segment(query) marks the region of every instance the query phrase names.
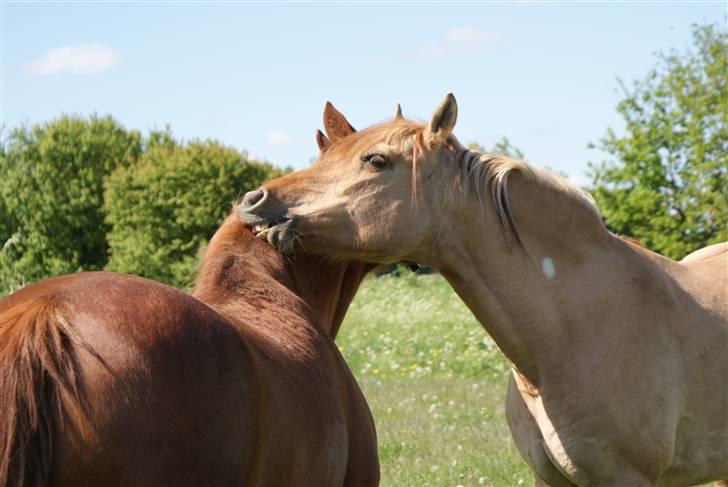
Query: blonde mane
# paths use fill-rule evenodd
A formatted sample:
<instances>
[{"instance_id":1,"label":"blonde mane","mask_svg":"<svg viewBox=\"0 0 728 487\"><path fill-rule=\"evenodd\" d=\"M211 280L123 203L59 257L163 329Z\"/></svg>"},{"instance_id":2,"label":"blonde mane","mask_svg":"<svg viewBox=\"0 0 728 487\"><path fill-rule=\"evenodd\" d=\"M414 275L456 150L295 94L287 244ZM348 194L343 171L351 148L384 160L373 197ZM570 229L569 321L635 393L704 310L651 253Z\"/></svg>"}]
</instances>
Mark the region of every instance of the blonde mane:
<instances>
[{"instance_id":1,"label":"blonde mane","mask_svg":"<svg viewBox=\"0 0 728 487\"><path fill-rule=\"evenodd\" d=\"M467 149L462 149L455 156L457 162L466 179L470 184L481 206L489 201L493 206L502 227L512 239L522 246L510 205L508 190L508 179L512 173L517 172L538 188L557 193L573 201L577 206L592 215L602 225L602 217L591 195L585 191L575 186L566 179L547 170L533 167L524 161L500 155L485 153ZM484 190L489 197L487 199Z\"/></svg>"}]
</instances>

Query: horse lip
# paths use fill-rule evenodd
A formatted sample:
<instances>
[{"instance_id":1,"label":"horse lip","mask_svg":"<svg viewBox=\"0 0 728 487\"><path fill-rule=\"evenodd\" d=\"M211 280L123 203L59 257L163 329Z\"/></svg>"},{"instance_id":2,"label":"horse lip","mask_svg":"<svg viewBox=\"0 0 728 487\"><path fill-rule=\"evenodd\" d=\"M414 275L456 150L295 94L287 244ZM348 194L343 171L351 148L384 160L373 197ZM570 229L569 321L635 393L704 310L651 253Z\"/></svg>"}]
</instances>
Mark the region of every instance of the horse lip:
<instances>
[{"instance_id":1,"label":"horse lip","mask_svg":"<svg viewBox=\"0 0 728 487\"><path fill-rule=\"evenodd\" d=\"M285 216L272 219L268 219L255 215L245 214L241 214L241 219L246 226L251 229L255 236L260 237L264 237L274 231L286 231L291 226L293 219Z\"/></svg>"},{"instance_id":2,"label":"horse lip","mask_svg":"<svg viewBox=\"0 0 728 487\"><path fill-rule=\"evenodd\" d=\"M283 217L273 221L267 222L261 226L265 227L261 231L278 229L280 231L284 231L288 229L291 225L293 220L288 217Z\"/></svg>"},{"instance_id":3,"label":"horse lip","mask_svg":"<svg viewBox=\"0 0 728 487\"><path fill-rule=\"evenodd\" d=\"M268 227L262 230L256 234L257 237L267 240L269 244L276 248L283 254L292 254L293 251L294 239L290 231L294 223L293 219L287 217L272 224Z\"/></svg>"},{"instance_id":4,"label":"horse lip","mask_svg":"<svg viewBox=\"0 0 728 487\"><path fill-rule=\"evenodd\" d=\"M242 222L246 225L250 227L257 225L264 224L268 224L269 222L267 219L255 214L245 212L241 210L239 212L239 216Z\"/></svg>"},{"instance_id":5,"label":"horse lip","mask_svg":"<svg viewBox=\"0 0 728 487\"><path fill-rule=\"evenodd\" d=\"M251 213L245 212L241 210L239 216L242 222L247 226L251 228L254 228L258 226L273 227L287 222L291 220L291 218L285 215L273 216L263 216Z\"/></svg>"}]
</instances>

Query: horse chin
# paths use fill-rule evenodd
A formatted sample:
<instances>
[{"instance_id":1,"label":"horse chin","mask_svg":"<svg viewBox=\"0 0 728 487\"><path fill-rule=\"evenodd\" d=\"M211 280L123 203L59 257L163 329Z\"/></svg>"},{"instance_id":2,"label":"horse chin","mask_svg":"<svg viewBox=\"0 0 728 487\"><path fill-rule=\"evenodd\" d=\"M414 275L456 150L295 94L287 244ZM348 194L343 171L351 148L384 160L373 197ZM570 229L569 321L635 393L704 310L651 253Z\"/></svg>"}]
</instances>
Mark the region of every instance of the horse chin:
<instances>
[{"instance_id":1,"label":"horse chin","mask_svg":"<svg viewBox=\"0 0 728 487\"><path fill-rule=\"evenodd\" d=\"M288 219L284 221L256 232L256 237L264 239L270 244L277 249L284 255L292 255L294 251L296 236L294 225L294 220Z\"/></svg>"}]
</instances>

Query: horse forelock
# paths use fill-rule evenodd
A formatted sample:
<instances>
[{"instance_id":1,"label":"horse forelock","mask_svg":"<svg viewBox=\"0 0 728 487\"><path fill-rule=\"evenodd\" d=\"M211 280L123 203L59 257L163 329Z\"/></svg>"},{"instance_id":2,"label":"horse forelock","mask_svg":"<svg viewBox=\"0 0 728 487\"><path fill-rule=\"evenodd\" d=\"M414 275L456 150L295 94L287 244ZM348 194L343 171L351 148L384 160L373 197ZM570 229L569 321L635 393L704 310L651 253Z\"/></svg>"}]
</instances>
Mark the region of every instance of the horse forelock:
<instances>
[{"instance_id":1,"label":"horse forelock","mask_svg":"<svg viewBox=\"0 0 728 487\"><path fill-rule=\"evenodd\" d=\"M424 130L424 125L405 119L397 119L368 127L338 140L326 151L326 158L332 158L336 160L347 160L354 159L373 146L382 143L394 146L402 146L406 144Z\"/></svg>"}]
</instances>

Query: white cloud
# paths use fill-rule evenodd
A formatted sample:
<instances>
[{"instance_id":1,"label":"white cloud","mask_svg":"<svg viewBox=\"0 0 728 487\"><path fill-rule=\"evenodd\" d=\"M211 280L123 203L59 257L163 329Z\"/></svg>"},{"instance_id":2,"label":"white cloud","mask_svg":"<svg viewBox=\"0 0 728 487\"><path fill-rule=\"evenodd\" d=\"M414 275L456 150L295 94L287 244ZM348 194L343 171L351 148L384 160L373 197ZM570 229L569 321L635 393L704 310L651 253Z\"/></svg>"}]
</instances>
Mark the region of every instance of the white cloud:
<instances>
[{"instance_id":1,"label":"white cloud","mask_svg":"<svg viewBox=\"0 0 728 487\"><path fill-rule=\"evenodd\" d=\"M498 39L498 35L494 32L480 31L470 26L463 26L451 29L439 43L425 48L419 51L419 57L425 59L432 59L442 57L448 57L462 54L468 50L492 44Z\"/></svg>"},{"instance_id":2,"label":"white cloud","mask_svg":"<svg viewBox=\"0 0 728 487\"><path fill-rule=\"evenodd\" d=\"M120 59L119 53L107 44L99 43L90 43L73 46L66 46L50 49L39 57L27 63L27 67L34 75L46 75L64 72L69 72L75 74L87 75L100 73L113 67Z\"/></svg>"},{"instance_id":3,"label":"white cloud","mask_svg":"<svg viewBox=\"0 0 728 487\"><path fill-rule=\"evenodd\" d=\"M290 140L289 136L283 132L277 131L270 131L266 136L266 144L272 147L281 147L287 145Z\"/></svg>"}]
</instances>

